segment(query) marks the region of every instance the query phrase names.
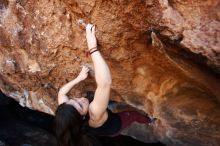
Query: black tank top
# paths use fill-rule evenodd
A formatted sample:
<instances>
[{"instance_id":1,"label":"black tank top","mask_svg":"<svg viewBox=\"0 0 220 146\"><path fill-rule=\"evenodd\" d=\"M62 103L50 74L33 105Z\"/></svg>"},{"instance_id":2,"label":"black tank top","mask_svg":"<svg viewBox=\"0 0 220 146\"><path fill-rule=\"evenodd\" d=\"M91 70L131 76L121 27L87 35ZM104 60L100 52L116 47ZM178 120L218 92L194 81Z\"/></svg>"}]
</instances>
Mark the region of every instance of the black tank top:
<instances>
[{"instance_id":1,"label":"black tank top","mask_svg":"<svg viewBox=\"0 0 220 146\"><path fill-rule=\"evenodd\" d=\"M119 115L116 113L111 112L108 108L107 110L108 116L108 118L105 123L101 126L97 128L90 127L88 123L87 126L87 132L93 135L98 136L112 136L116 134L121 128L122 123ZM86 97L89 101L90 104L93 100L94 96L94 92L92 91L87 91L87 95ZM88 118L88 115L87 116Z\"/></svg>"},{"instance_id":2,"label":"black tank top","mask_svg":"<svg viewBox=\"0 0 220 146\"><path fill-rule=\"evenodd\" d=\"M108 118L105 123L101 126L97 128L95 128L88 126L88 129L87 129L90 134L97 136L112 136L116 134L121 128L121 120L119 115L115 113L112 113L108 108L107 110L108 114Z\"/></svg>"}]
</instances>

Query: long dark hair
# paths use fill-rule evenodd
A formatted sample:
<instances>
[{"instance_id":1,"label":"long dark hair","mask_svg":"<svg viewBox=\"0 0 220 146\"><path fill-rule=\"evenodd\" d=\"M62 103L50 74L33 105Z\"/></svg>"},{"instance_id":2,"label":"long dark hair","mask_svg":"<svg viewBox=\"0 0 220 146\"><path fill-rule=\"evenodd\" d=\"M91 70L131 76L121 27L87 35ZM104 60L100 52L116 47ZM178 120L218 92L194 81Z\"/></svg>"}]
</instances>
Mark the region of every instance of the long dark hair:
<instances>
[{"instance_id":1,"label":"long dark hair","mask_svg":"<svg viewBox=\"0 0 220 146\"><path fill-rule=\"evenodd\" d=\"M88 126L88 119L85 120L75 108L71 105L64 103L60 105L59 105L56 111L55 116L55 130L57 142L57 146L94 146L94 145L99 143L95 137L91 135L88 134L86 129Z\"/></svg>"}]
</instances>

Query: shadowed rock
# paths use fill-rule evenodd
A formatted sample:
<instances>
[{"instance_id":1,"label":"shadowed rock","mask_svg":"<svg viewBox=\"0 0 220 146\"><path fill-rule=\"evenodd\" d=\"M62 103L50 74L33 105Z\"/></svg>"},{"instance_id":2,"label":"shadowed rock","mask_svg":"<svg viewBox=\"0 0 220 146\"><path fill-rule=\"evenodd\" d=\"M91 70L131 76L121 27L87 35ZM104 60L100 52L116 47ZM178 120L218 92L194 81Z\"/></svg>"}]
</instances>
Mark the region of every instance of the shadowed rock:
<instances>
[{"instance_id":1,"label":"shadowed rock","mask_svg":"<svg viewBox=\"0 0 220 146\"><path fill-rule=\"evenodd\" d=\"M97 37L100 49L111 69L113 81L111 99L119 102L123 101L132 106L158 119L153 127L152 133L157 139L171 146L196 146L218 145L220 141L220 117L219 112L220 90L220 81L219 77L220 69L220 21L219 17L220 5L220 0L209 0L205 1L191 0L182 1L178 0L152 0L144 1L140 0L130 1L123 0L119 1L83 0L62 1L54 0L28 1L24 0L14 1L0 0L0 88L4 93L17 100L21 105L48 113L53 115L57 105L57 92L62 85L75 77L80 70L80 65L91 63L91 58L84 53L87 48L85 37L85 30L78 23L78 19L83 19L85 23L91 22L97 25ZM79 85L71 91L70 96L82 96L87 90L95 90L96 86L92 73L87 80Z\"/></svg>"}]
</instances>

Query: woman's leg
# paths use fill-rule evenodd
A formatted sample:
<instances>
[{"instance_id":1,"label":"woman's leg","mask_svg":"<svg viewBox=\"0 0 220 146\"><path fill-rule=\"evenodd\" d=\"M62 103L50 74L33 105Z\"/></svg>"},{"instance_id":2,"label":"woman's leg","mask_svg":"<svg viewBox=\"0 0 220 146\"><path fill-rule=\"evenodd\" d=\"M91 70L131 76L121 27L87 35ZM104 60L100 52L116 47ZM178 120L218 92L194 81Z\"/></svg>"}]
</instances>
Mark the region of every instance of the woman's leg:
<instances>
[{"instance_id":1,"label":"woman's leg","mask_svg":"<svg viewBox=\"0 0 220 146\"><path fill-rule=\"evenodd\" d=\"M121 134L121 130L122 131L128 127L134 122L136 122L144 124L149 124L151 123L151 119L146 115L140 114L139 112L135 111L125 111L123 112L117 113L119 116L121 120L121 126L120 130L116 133L110 136L110 137L114 137L119 135Z\"/></svg>"},{"instance_id":2,"label":"woman's leg","mask_svg":"<svg viewBox=\"0 0 220 146\"><path fill-rule=\"evenodd\" d=\"M149 124L151 123L151 119L146 115L140 114L139 112L133 111L128 111L124 112L118 113L121 119L122 125L121 130L122 130L130 126L133 122L137 122L143 124Z\"/></svg>"}]
</instances>

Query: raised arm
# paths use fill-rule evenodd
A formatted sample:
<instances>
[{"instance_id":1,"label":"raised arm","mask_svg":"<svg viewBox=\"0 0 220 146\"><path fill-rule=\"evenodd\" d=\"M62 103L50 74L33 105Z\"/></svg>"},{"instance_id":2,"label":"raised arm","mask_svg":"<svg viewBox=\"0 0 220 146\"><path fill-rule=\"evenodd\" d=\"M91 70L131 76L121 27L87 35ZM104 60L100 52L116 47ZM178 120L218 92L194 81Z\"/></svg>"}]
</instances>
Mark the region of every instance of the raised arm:
<instances>
[{"instance_id":1,"label":"raised arm","mask_svg":"<svg viewBox=\"0 0 220 146\"><path fill-rule=\"evenodd\" d=\"M89 106L89 110L90 118L89 124L94 127L96 127L100 126L104 123L108 116L106 110L108 105L110 93L111 83L111 76L109 68L107 64L101 55L99 51L95 51L97 46L97 44L95 34L95 26L88 24L86 28L86 35L88 46L89 49L91 54L92 60L94 64L95 75L95 79L97 84L97 88L95 92L94 99ZM95 49L91 49L94 48L96 48Z\"/></svg>"},{"instance_id":2,"label":"raised arm","mask_svg":"<svg viewBox=\"0 0 220 146\"><path fill-rule=\"evenodd\" d=\"M61 87L58 93L58 103L59 105L63 103L68 101L69 99L67 95L66 95L73 87L74 86L83 80L87 78L89 69L87 68L89 67L83 66L82 70L81 71L77 77L73 80L69 82Z\"/></svg>"}]
</instances>

